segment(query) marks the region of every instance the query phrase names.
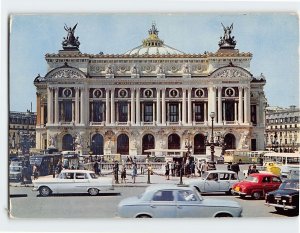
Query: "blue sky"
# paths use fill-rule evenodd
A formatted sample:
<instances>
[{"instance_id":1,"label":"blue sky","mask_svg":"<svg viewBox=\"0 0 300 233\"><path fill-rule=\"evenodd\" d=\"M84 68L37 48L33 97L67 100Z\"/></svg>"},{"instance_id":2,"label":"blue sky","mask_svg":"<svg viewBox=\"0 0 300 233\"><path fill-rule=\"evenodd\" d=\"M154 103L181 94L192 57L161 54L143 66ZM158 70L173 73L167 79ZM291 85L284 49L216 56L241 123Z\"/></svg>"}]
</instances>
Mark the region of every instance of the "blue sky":
<instances>
[{"instance_id":1,"label":"blue sky","mask_svg":"<svg viewBox=\"0 0 300 233\"><path fill-rule=\"evenodd\" d=\"M285 13L236 13L232 14L228 13L216 14L218 13L160 14L152 14L77 14L13 15L11 23L10 44L10 111L25 111L30 108L31 101L33 106L33 111L36 111L36 100L35 95L36 91L32 81L39 73L43 77L47 72L47 65L44 57L46 53L56 53L62 48L61 43L66 34L64 27L65 22L68 26L73 26L78 23L75 34L81 43L79 50L83 53L97 54L101 51L107 54L121 54L141 44L142 40L146 38L152 22L155 22L159 31L159 37L168 45L186 53L197 54L205 51L214 52L218 51L218 42L223 33L221 22L225 25L234 24L233 34L237 42L236 48L243 52L251 52L253 56L251 64L251 73L256 76L264 74L267 81L265 92L269 105L287 107L291 105L299 105L299 79L298 52L299 28L297 15Z\"/></svg>"}]
</instances>

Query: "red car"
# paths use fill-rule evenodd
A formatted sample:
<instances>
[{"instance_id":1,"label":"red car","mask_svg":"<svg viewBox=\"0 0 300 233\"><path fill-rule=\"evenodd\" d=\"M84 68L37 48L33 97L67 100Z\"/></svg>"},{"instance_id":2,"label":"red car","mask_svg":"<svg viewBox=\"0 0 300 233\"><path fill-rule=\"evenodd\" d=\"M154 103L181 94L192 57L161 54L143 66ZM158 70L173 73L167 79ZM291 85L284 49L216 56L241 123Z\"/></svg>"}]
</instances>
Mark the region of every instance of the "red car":
<instances>
[{"instance_id":1,"label":"red car","mask_svg":"<svg viewBox=\"0 0 300 233\"><path fill-rule=\"evenodd\" d=\"M278 189L282 181L281 180L278 176L272 174L264 173L252 173L254 174L250 174L247 178L242 181L237 183L232 186L232 193L238 195L242 198L243 198L248 195L257 200L265 196L266 193L273 191Z\"/></svg>"}]
</instances>

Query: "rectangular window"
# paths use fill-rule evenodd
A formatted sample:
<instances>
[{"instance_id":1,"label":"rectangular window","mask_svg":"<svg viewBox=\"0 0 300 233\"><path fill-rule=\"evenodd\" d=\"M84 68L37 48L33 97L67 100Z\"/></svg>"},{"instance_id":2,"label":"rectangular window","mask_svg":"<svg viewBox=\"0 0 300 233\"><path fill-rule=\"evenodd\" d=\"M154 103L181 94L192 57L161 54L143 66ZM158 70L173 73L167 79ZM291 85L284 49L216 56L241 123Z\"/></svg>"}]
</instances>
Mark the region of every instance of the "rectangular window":
<instances>
[{"instance_id":1,"label":"rectangular window","mask_svg":"<svg viewBox=\"0 0 300 233\"><path fill-rule=\"evenodd\" d=\"M179 112L178 103L170 103L169 106L169 121L172 122L178 122L179 120Z\"/></svg>"},{"instance_id":2,"label":"rectangular window","mask_svg":"<svg viewBox=\"0 0 300 233\"><path fill-rule=\"evenodd\" d=\"M119 116L119 122L127 122L128 120L128 106L127 102L119 102L118 105L119 109L118 107L119 112L118 110Z\"/></svg>"},{"instance_id":3,"label":"rectangular window","mask_svg":"<svg viewBox=\"0 0 300 233\"><path fill-rule=\"evenodd\" d=\"M253 124L254 125L258 124L257 123L257 113L256 108L257 110L256 105L251 105L251 121Z\"/></svg>"},{"instance_id":4,"label":"rectangular window","mask_svg":"<svg viewBox=\"0 0 300 233\"><path fill-rule=\"evenodd\" d=\"M144 106L144 122L153 122L153 104L151 103L145 103Z\"/></svg>"},{"instance_id":5,"label":"rectangular window","mask_svg":"<svg viewBox=\"0 0 300 233\"><path fill-rule=\"evenodd\" d=\"M235 114L234 107L234 101L225 101L225 120L228 121L234 121L234 112Z\"/></svg>"},{"instance_id":6,"label":"rectangular window","mask_svg":"<svg viewBox=\"0 0 300 233\"><path fill-rule=\"evenodd\" d=\"M196 103L195 106L195 121L198 122L204 122L204 104L202 103Z\"/></svg>"},{"instance_id":7,"label":"rectangular window","mask_svg":"<svg viewBox=\"0 0 300 233\"><path fill-rule=\"evenodd\" d=\"M95 122L102 122L103 120L103 105L101 101L94 101L92 107L92 109L93 113L92 111L93 116L92 121Z\"/></svg>"}]
</instances>

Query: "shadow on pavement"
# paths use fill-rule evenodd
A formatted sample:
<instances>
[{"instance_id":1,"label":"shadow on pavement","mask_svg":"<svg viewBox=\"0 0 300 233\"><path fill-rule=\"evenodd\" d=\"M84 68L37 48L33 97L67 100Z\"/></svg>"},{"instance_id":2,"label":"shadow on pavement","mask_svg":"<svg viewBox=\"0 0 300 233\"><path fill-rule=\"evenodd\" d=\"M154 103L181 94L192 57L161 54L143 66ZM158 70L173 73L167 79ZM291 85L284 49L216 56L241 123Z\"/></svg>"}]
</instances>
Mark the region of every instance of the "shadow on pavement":
<instances>
[{"instance_id":1,"label":"shadow on pavement","mask_svg":"<svg viewBox=\"0 0 300 233\"><path fill-rule=\"evenodd\" d=\"M46 197L61 197L76 196L86 196L93 197L87 193L74 193L70 194L52 194ZM112 193L107 192L105 193L99 193L99 194L95 196L94 197L109 196L121 196L121 193L114 193L116 192ZM42 197L43 199L43 196L39 195L37 195L37 197Z\"/></svg>"},{"instance_id":2,"label":"shadow on pavement","mask_svg":"<svg viewBox=\"0 0 300 233\"><path fill-rule=\"evenodd\" d=\"M22 197L26 197L29 195L25 194L10 194L10 198L15 198Z\"/></svg>"}]
</instances>

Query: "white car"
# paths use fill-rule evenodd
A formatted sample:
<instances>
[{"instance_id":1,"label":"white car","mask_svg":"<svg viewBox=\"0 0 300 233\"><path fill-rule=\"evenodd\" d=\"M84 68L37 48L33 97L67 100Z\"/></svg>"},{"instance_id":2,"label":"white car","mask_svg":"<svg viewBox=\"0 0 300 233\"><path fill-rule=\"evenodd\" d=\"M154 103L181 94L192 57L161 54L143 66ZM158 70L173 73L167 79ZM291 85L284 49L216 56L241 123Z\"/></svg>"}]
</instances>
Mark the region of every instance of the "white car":
<instances>
[{"instance_id":1,"label":"white car","mask_svg":"<svg viewBox=\"0 0 300 233\"><path fill-rule=\"evenodd\" d=\"M191 179L184 182L188 185L196 188L199 192L203 193L214 192L226 192L227 194L231 194L231 189L232 185L238 182L240 182L236 173L232 171L222 170L209 170L211 171L204 172L200 178Z\"/></svg>"},{"instance_id":2,"label":"white car","mask_svg":"<svg viewBox=\"0 0 300 233\"><path fill-rule=\"evenodd\" d=\"M94 172L86 170L69 170L65 169L67 170L62 170L60 174L55 178L40 178L37 180L33 180L34 187L33 190L39 192L41 196L47 196L51 194L82 193L88 193L93 196L97 195L101 191L106 191L114 189L113 182L113 178L104 178L102 177L98 178Z\"/></svg>"},{"instance_id":3,"label":"white car","mask_svg":"<svg viewBox=\"0 0 300 233\"><path fill-rule=\"evenodd\" d=\"M164 184L162 185L152 185L147 188L144 193L138 196L127 198L121 201L118 206L118 216L124 218L190 218L213 217L242 217L242 207L235 201L215 199L203 198L199 192L195 188L187 186L179 186L168 184Z\"/></svg>"}]
</instances>

